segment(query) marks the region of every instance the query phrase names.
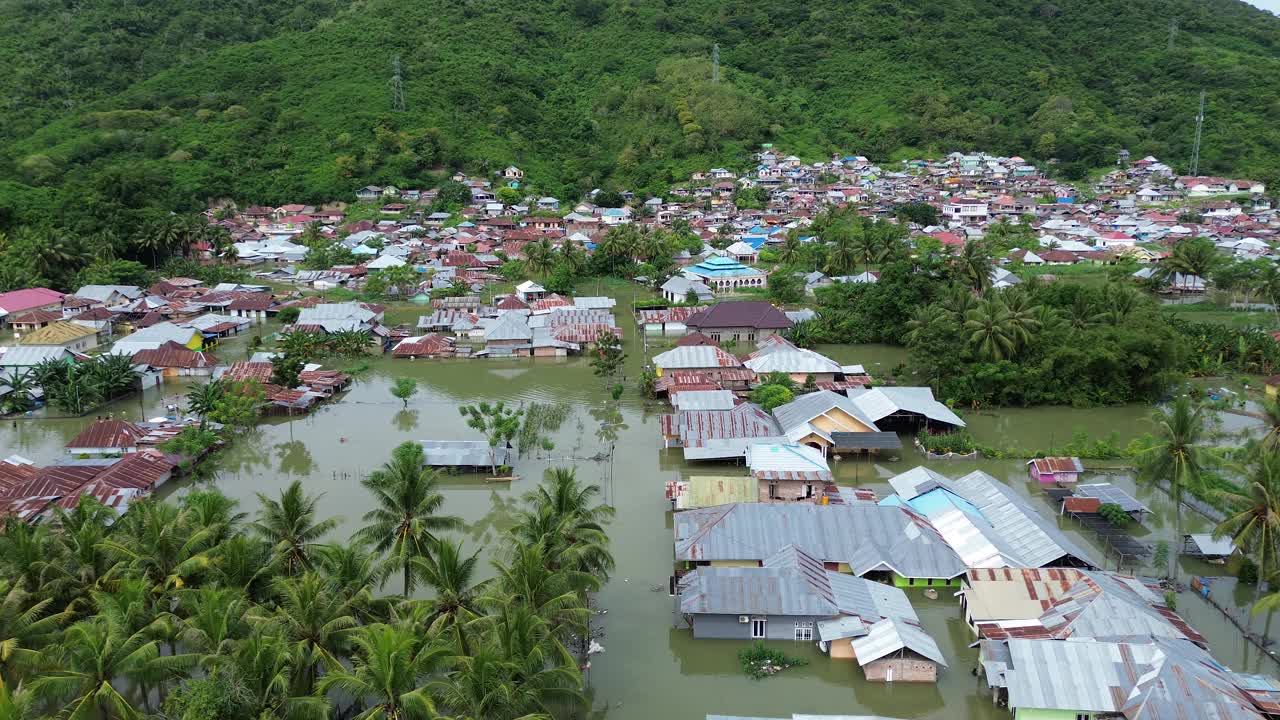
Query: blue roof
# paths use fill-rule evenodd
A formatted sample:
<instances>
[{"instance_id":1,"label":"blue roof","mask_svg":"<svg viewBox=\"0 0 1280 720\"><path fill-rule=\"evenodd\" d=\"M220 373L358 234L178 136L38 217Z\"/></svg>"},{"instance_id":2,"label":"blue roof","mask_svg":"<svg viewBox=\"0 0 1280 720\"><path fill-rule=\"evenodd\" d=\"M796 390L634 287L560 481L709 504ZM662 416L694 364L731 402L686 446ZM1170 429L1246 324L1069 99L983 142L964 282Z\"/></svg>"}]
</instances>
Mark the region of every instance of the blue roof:
<instances>
[{"instance_id":1,"label":"blue roof","mask_svg":"<svg viewBox=\"0 0 1280 720\"><path fill-rule=\"evenodd\" d=\"M766 243L768 238L762 235L746 235L741 238L742 242L752 246L753 249L759 249Z\"/></svg>"},{"instance_id":2,"label":"blue roof","mask_svg":"<svg viewBox=\"0 0 1280 720\"><path fill-rule=\"evenodd\" d=\"M758 274L759 271L745 266L733 259L719 256L712 256L690 268L691 272L704 277L723 277L739 275Z\"/></svg>"},{"instance_id":3,"label":"blue roof","mask_svg":"<svg viewBox=\"0 0 1280 720\"><path fill-rule=\"evenodd\" d=\"M976 506L963 498L943 488L935 488L906 502L910 507L927 516L932 517L947 510L952 506L959 509L974 518L990 524Z\"/></svg>"}]
</instances>

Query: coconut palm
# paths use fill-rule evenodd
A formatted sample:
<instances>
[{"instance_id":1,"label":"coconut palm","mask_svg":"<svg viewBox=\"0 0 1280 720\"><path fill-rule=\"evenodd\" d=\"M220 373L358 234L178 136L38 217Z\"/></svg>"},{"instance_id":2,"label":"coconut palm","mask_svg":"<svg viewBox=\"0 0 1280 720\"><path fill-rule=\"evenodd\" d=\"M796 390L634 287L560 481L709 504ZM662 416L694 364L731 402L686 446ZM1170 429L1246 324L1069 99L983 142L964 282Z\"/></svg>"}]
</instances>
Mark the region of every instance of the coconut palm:
<instances>
[{"instance_id":1,"label":"coconut palm","mask_svg":"<svg viewBox=\"0 0 1280 720\"><path fill-rule=\"evenodd\" d=\"M1076 293L1072 303L1066 309L1066 319L1074 329L1086 329L1105 319L1105 315L1092 300L1088 293L1082 291Z\"/></svg>"},{"instance_id":2,"label":"coconut palm","mask_svg":"<svg viewBox=\"0 0 1280 720\"><path fill-rule=\"evenodd\" d=\"M1191 275L1206 279L1221 264L1223 257L1216 249L1212 242L1203 238L1190 238L1179 242L1174 246L1169 255L1158 266L1159 277L1166 280L1172 278L1174 274Z\"/></svg>"},{"instance_id":3,"label":"coconut palm","mask_svg":"<svg viewBox=\"0 0 1280 720\"><path fill-rule=\"evenodd\" d=\"M403 577L403 593L407 596L413 592L415 581L414 567L410 560L425 555L438 532L462 527L458 517L438 515L444 503L444 496L439 491L439 480L435 471L426 466L421 445L407 441L395 449L391 459L381 468L362 481L362 485L373 495L375 507L362 517L366 525L354 534L352 538L369 543L378 553L388 553L387 570L400 570Z\"/></svg>"},{"instance_id":4,"label":"coconut palm","mask_svg":"<svg viewBox=\"0 0 1280 720\"><path fill-rule=\"evenodd\" d=\"M214 586L184 591L179 597L181 610L185 616L180 625L179 634L184 647L199 655L201 664L208 669L231 662L231 654L237 642L247 636L249 628L245 615L249 603L240 589L222 588Z\"/></svg>"},{"instance_id":5,"label":"coconut palm","mask_svg":"<svg viewBox=\"0 0 1280 720\"><path fill-rule=\"evenodd\" d=\"M948 313L939 305L932 304L915 307L911 316L904 325L906 331L903 336L904 345L910 346L917 345L922 342L931 330L936 327L938 323L945 319Z\"/></svg>"},{"instance_id":6,"label":"coconut palm","mask_svg":"<svg viewBox=\"0 0 1280 720\"><path fill-rule=\"evenodd\" d=\"M1142 304L1142 294L1132 286L1112 283L1104 289L1104 297L1105 311L1100 315L1106 322L1115 326L1123 325Z\"/></svg>"},{"instance_id":7,"label":"coconut palm","mask_svg":"<svg viewBox=\"0 0 1280 720\"><path fill-rule=\"evenodd\" d=\"M520 603L530 608L557 629L580 630L585 627L589 614L584 603L585 593L599 588L600 580L586 573L568 569L553 569L543 543L520 545L510 551L506 562L493 561L493 566L497 575L486 596L488 604Z\"/></svg>"},{"instance_id":8,"label":"coconut palm","mask_svg":"<svg viewBox=\"0 0 1280 720\"><path fill-rule=\"evenodd\" d=\"M243 590L251 597L258 598L270 579L272 548L266 541L243 534L238 534L217 545L211 552L213 567L212 581L225 586Z\"/></svg>"},{"instance_id":9,"label":"coconut palm","mask_svg":"<svg viewBox=\"0 0 1280 720\"><path fill-rule=\"evenodd\" d=\"M206 424L208 415L214 411L225 395L225 388L221 381L211 379L211 381L193 386L186 396L188 408L188 412L194 413L200 418L202 430Z\"/></svg>"},{"instance_id":10,"label":"coconut palm","mask_svg":"<svg viewBox=\"0 0 1280 720\"><path fill-rule=\"evenodd\" d=\"M138 385L138 376L134 369L131 357L127 355L109 354L98 356L90 363L85 366L89 374L105 399L112 399L136 389Z\"/></svg>"},{"instance_id":11,"label":"coconut palm","mask_svg":"<svg viewBox=\"0 0 1280 720\"><path fill-rule=\"evenodd\" d=\"M1235 546L1257 557L1259 576L1256 593L1260 596L1265 582L1273 576L1277 569L1277 554L1280 550L1280 455L1273 447L1259 449L1245 471L1242 490L1215 490L1212 494L1228 508L1228 516L1214 528L1214 538L1230 537ZM1255 596L1255 611L1269 607L1257 608L1259 598ZM1270 603L1271 607L1280 606L1280 600Z\"/></svg>"},{"instance_id":12,"label":"coconut palm","mask_svg":"<svg viewBox=\"0 0 1280 720\"><path fill-rule=\"evenodd\" d=\"M1173 513L1176 525L1176 539L1182 539L1181 502L1183 493L1202 484L1204 471L1209 462L1209 454L1202 444L1204 429L1203 407L1192 403L1188 396L1180 396L1169 409L1156 410L1150 421L1157 427L1152 443L1138 452L1138 481L1150 484L1167 484L1169 492L1175 503ZM1170 577L1177 579L1176 553L1171 553L1169 569Z\"/></svg>"},{"instance_id":13,"label":"coconut palm","mask_svg":"<svg viewBox=\"0 0 1280 720\"><path fill-rule=\"evenodd\" d=\"M439 716L423 686L430 677L443 667L449 656L448 652L425 641L422 635L409 629L382 624L361 627L352 637L354 649L350 670L344 667L328 674L320 680L317 691L321 696L335 691L340 695L354 699L355 720L433 720Z\"/></svg>"},{"instance_id":14,"label":"coconut palm","mask_svg":"<svg viewBox=\"0 0 1280 720\"><path fill-rule=\"evenodd\" d=\"M611 506L594 503L601 493L599 485L578 483L573 468L552 468L547 470L543 483L524 497L526 508L519 512L511 534L523 544L543 543L552 567L570 569L606 580L615 565L603 527L613 516L615 511Z\"/></svg>"},{"instance_id":15,"label":"coconut palm","mask_svg":"<svg viewBox=\"0 0 1280 720\"><path fill-rule=\"evenodd\" d=\"M61 530L53 536L57 548L52 554L56 560L44 564L42 575L42 590L55 596L71 600L88 597L94 590L100 589L106 579L118 565L118 561L103 545L108 525L116 519L116 513L89 495L82 495L70 511L55 506L53 524Z\"/></svg>"},{"instance_id":16,"label":"coconut palm","mask_svg":"<svg viewBox=\"0 0 1280 720\"><path fill-rule=\"evenodd\" d=\"M110 536L101 542L102 548L150 582L156 592L184 587L192 576L203 573L210 568L212 561L209 551L220 530L216 527L199 527L188 522L188 516L176 506L149 498L133 504Z\"/></svg>"},{"instance_id":17,"label":"coconut palm","mask_svg":"<svg viewBox=\"0 0 1280 720\"><path fill-rule=\"evenodd\" d=\"M521 251L524 256L524 266L531 275L546 277L554 267L555 261L555 250L549 238L544 238L526 244Z\"/></svg>"},{"instance_id":18,"label":"coconut palm","mask_svg":"<svg viewBox=\"0 0 1280 720\"><path fill-rule=\"evenodd\" d=\"M841 224L834 226L829 234L830 240L830 251L823 271L834 276L846 275L854 269L859 258L858 249L858 240L853 230Z\"/></svg>"},{"instance_id":19,"label":"coconut palm","mask_svg":"<svg viewBox=\"0 0 1280 720\"><path fill-rule=\"evenodd\" d=\"M1266 433L1258 442L1259 448L1264 451L1280 451L1280 398L1265 396L1258 402L1261 413L1264 417L1268 429Z\"/></svg>"},{"instance_id":20,"label":"coconut palm","mask_svg":"<svg viewBox=\"0 0 1280 720\"><path fill-rule=\"evenodd\" d=\"M281 577L272 582L272 591L276 601L274 613L261 606L254 608L247 616L250 622L282 638L289 646L293 659L293 675L290 682L290 694L296 696L311 694L320 671L329 672L340 669L352 630L357 624L350 605L331 582L312 571L295 578Z\"/></svg>"},{"instance_id":21,"label":"coconut palm","mask_svg":"<svg viewBox=\"0 0 1280 720\"><path fill-rule=\"evenodd\" d=\"M318 551L318 565L320 573L337 587L345 600L362 616L372 616L375 604L374 589L381 584L385 574L377 555L370 552L366 544L354 541L344 545L336 543L319 546Z\"/></svg>"},{"instance_id":22,"label":"coconut palm","mask_svg":"<svg viewBox=\"0 0 1280 720\"><path fill-rule=\"evenodd\" d=\"M1020 350L1030 344L1034 336L1042 328L1034 305L1029 294L1018 289L1014 288L1003 292L1000 300L1008 314L1008 322L1015 340L1016 350Z\"/></svg>"},{"instance_id":23,"label":"coconut palm","mask_svg":"<svg viewBox=\"0 0 1280 720\"><path fill-rule=\"evenodd\" d=\"M62 704L62 712L71 718L104 718L108 720L132 720L143 716L126 695L135 683L161 683L178 677L196 664L197 656L187 654L162 656L156 642L141 631L130 634L111 624L105 617L93 617L69 627L61 641L47 650L44 658L51 668L32 680L29 685L31 693L42 700Z\"/></svg>"},{"instance_id":24,"label":"coconut palm","mask_svg":"<svg viewBox=\"0 0 1280 720\"><path fill-rule=\"evenodd\" d=\"M798 229L792 228L786 234L782 243L778 246L777 251L780 263L785 266L790 266L798 264L802 257L803 253L803 244L800 239L800 235Z\"/></svg>"},{"instance_id":25,"label":"coconut palm","mask_svg":"<svg viewBox=\"0 0 1280 720\"><path fill-rule=\"evenodd\" d=\"M271 543L274 561L285 575L296 575L314 568L314 554L319 540L338 525L338 518L316 519L318 501L321 495L306 495L300 481L294 480L280 495L279 501L258 493L258 497L262 507L255 522L249 526L257 535Z\"/></svg>"},{"instance_id":26,"label":"coconut palm","mask_svg":"<svg viewBox=\"0 0 1280 720\"><path fill-rule=\"evenodd\" d=\"M956 271L964 283L975 292L982 293L991 287L992 275L995 266L993 257L989 245L982 241L971 241L966 242L955 257Z\"/></svg>"},{"instance_id":27,"label":"coconut palm","mask_svg":"<svg viewBox=\"0 0 1280 720\"><path fill-rule=\"evenodd\" d=\"M54 543L47 525L32 526L12 515L4 521L3 530L0 534L0 559L9 577L23 590L28 593L47 592L48 588L42 588L45 571L52 560L57 560L57 547Z\"/></svg>"},{"instance_id":28,"label":"coconut palm","mask_svg":"<svg viewBox=\"0 0 1280 720\"><path fill-rule=\"evenodd\" d=\"M19 586L7 580L0 580L0 657L0 677L16 677L15 669L23 669L33 667L39 660L39 649L52 640L59 628L73 617L71 611L52 613L53 597L46 597L32 602L33 598Z\"/></svg>"},{"instance_id":29,"label":"coconut palm","mask_svg":"<svg viewBox=\"0 0 1280 720\"><path fill-rule=\"evenodd\" d=\"M428 614L424 618L424 623L433 634L451 633L456 638L461 654L470 655L470 647L462 627L481 613L477 600L488 581L475 582L474 577L477 564L478 551L468 556L463 555L461 544L447 539L442 539L434 543L429 554L411 559L422 582L434 591L434 598L425 602Z\"/></svg>"},{"instance_id":30,"label":"coconut palm","mask_svg":"<svg viewBox=\"0 0 1280 720\"><path fill-rule=\"evenodd\" d=\"M0 375L0 383L10 387L10 391L0 402L0 409L5 413L25 412L33 407L32 393L36 387L33 374L29 368L20 372L12 368L8 374Z\"/></svg>"},{"instance_id":31,"label":"coconut palm","mask_svg":"<svg viewBox=\"0 0 1280 720\"><path fill-rule=\"evenodd\" d=\"M62 232L49 229L30 230L31 236L28 241L33 249L33 258L35 269L41 277L54 281L67 277L87 263L90 257L76 239Z\"/></svg>"},{"instance_id":32,"label":"coconut palm","mask_svg":"<svg viewBox=\"0 0 1280 720\"><path fill-rule=\"evenodd\" d=\"M255 629L236 648L231 657L231 664L237 684L247 698L246 704L253 709L251 716L257 718L279 718L283 720L322 720L329 717L328 705L324 698L314 696L310 692L294 695L290 689L296 666L296 659L288 643L267 629Z\"/></svg>"},{"instance_id":33,"label":"coconut palm","mask_svg":"<svg viewBox=\"0 0 1280 720\"><path fill-rule=\"evenodd\" d=\"M0 720L35 720L38 716L35 710L35 702L29 690L25 690L19 686L16 690L10 690L4 679L0 677Z\"/></svg>"},{"instance_id":34,"label":"coconut palm","mask_svg":"<svg viewBox=\"0 0 1280 720\"><path fill-rule=\"evenodd\" d=\"M588 262L588 258L584 249L578 242L571 240L566 240L562 246L559 253L559 259L569 270L573 275L577 275L583 272L586 267Z\"/></svg>"},{"instance_id":35,"label":"coconut palm","mask_svg":"<svg viewBox=\"0 0 1280 720\"><path fill-rule=\"evenodd\" d=\"M356 329L338 331L330 334L327 339L327 345L333 353L345 357L356 357L366 354L370 347L370 335L365 331Z\"/></svg>"},{"instance_id":36,"label":"coconut palm","mask_svg":"<svg viewBox=\"0 0 1280 720\"><path fill-rule=\"evenodd\" d=\"M240 527L247 514L238 511L239 502L227 496L216 488L195 489L181 498L180 503L185 521L195 528L207 528L211 530L210 544L215 546L239 536Z\"/></svg>"},{"instance_id":37,"label":"coconut palm","mask_svg":"<svg viewBox=\"0 0 1280 720\"><path fill-rule=\"evenodd\" d=\"M984 301L976 308L968 312L963 328L969 333L969 344L980 358L992 361L1007 359L1014 355L1018 346L1018 328L1014 327L1009 310L998 300L993 298Z\"/></svg>"}]
</instances>

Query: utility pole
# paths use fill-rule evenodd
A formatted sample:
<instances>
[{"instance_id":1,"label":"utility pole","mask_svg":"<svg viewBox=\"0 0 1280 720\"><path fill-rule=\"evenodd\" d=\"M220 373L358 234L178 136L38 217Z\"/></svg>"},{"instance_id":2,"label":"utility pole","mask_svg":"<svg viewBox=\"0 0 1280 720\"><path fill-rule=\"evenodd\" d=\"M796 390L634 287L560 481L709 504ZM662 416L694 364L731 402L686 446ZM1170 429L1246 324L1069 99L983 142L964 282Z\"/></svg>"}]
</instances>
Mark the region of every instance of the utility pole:
<instances>
[{"instance_id":1,"label":"utility pole","mask_svg":"<svg viewBox=\"0 0 1280 720\"><path fill-rule=\"evenodd\" d=\"M1176 35L1178 27L1178 20L1175 18L1170 20L1168 40L1167 41L1167 51L1173 51L1174 49Z\"/></svg>"},{"instance_id":2,"label":"utility pole","mask_svg":"<svg viewBox=\"0 0 1280 720\"><path fill-rule=\"evenodd\" d=\"M713 67L712 77L713 83L718 84L719 80L719 46L717 42L713 47L712 59Z\"/></svg>"},{"instance_id":3,"label":"utility pole","mask_svg":"<svg viewBox=\"0 0 1280 720\"><path fill-rule=\"evenodd\" d=\"M402 81L400 59L397 55L393 60L393 70L392 85L393 99L392 97L393 110L397 112L404 112L406 109Z\"/></svg>"},{"instance_id":4,"label":"utility pole","mask_svg":"<svg viewBox=\"0 0 1280 720\"><path fill-rule=\"evenodd\" d=\"M1198 113L1196 117L1196 126L1192 154L1189 171L1190 176L1197 176L1198 172L1198 165L1200 157L1202 132L1205 108L1205 92L1203 89L1200 96Z\"/></svg>"}]
</instances>

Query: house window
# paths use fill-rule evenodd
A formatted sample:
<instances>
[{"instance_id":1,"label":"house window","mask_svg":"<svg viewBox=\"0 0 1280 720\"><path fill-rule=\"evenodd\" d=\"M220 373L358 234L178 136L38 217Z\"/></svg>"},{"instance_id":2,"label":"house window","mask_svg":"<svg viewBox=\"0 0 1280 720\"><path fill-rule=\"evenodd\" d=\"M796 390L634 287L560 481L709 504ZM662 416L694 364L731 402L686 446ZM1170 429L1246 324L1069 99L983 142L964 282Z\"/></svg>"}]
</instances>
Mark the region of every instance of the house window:
<instances>
[{"instance_id":1,"label":"house window","mask_svg":"<svg viewBox=\"0 0 1280 720\"><path fill-rule=\"evenodd\" d=\"M769 483L768 490L768 497L771 499L777 499L778 497L777 491L778 487L776 483Z\"/></svg>"},{"instance_id":2,"label":"house window","mask_svg":"<svg viewBox=\"0 0 1280 720\"><path fill-rule=\"evenodd\" d=\"M812 641L813 637L813 631L812 622L796 622L794 630L794 639L797 641Z\"/></svg>"},{"instance_id":3,"label":"house window","mask_svg":"<svg viewBox=\"0 0 1280 720\"><path fill-rule=\"evenodd\" d=\"M810 484L805 484L805 498L808 499L813 497L813 486Z\"/></svg>"},{"instance_id":4,"label":"house window","mask_svg":"<svg viewBox=\"0 0 1280 720\"><path fill-rule=\"evenodd\" d=\"M721 342L720 334L718 333L712 333L710 336L713 341L717 343Z\"/></svg>"},{"instance_id":5,"label":"house window","mask_svg":"<svg viewBox=\"0 0 1280 720\"><path fill-rule=\"evenodd\" d=\"M755 340L755 334L753 333L748 333L747 338L748 342L754 342Z\"/></svg>"},{"instance_id":6,"label":"house window","mask_svg":"<svg viewBox=\"0 0 1280 720\"><path fill-rule=\"evenodd\" d=\"M1091 720L1091 715L1088 713L1076 713L1076 720Z\"/></svg>"},{"instance_id":7,"label":"house window","mask_svg":"<svg viewBox=\"0 0 1280 720\"><path fill-rule=\"evenodd\" d=\"M751 637L755 639L766 638L766 619L751 619Z\"/></svg>"}]
</instances>

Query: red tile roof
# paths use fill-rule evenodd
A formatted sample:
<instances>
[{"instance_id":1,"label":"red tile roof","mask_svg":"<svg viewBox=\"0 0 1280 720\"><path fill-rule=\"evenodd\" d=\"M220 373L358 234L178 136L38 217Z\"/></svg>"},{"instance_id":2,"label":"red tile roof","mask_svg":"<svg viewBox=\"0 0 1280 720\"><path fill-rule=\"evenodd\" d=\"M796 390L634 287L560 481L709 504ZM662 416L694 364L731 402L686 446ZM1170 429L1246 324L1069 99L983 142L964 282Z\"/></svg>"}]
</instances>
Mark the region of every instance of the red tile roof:
<instances>
[{"instance_id":1,"label":"red tile roof","mask_svg":"<svg viewBox=\"0 0 1280 720\"><path fill-rule=\"evenodd\" d=\"M262 383L268 383L272 377L274 368L270 362L238 362L231 365L221 379L233 381L255 380Z\"/></svg>"},{"instance_id":2,"label":"red tile roof","mask_svg":"<svg viewBox=\"0 0 1280 720\"><path fill-rule=\"evenodd\" d=\"M8 320L11 324L46 324L59 321L63 319L61 311L41 310L33 310L31 311L10 316Z\"/></svg>"}]
</instances>

